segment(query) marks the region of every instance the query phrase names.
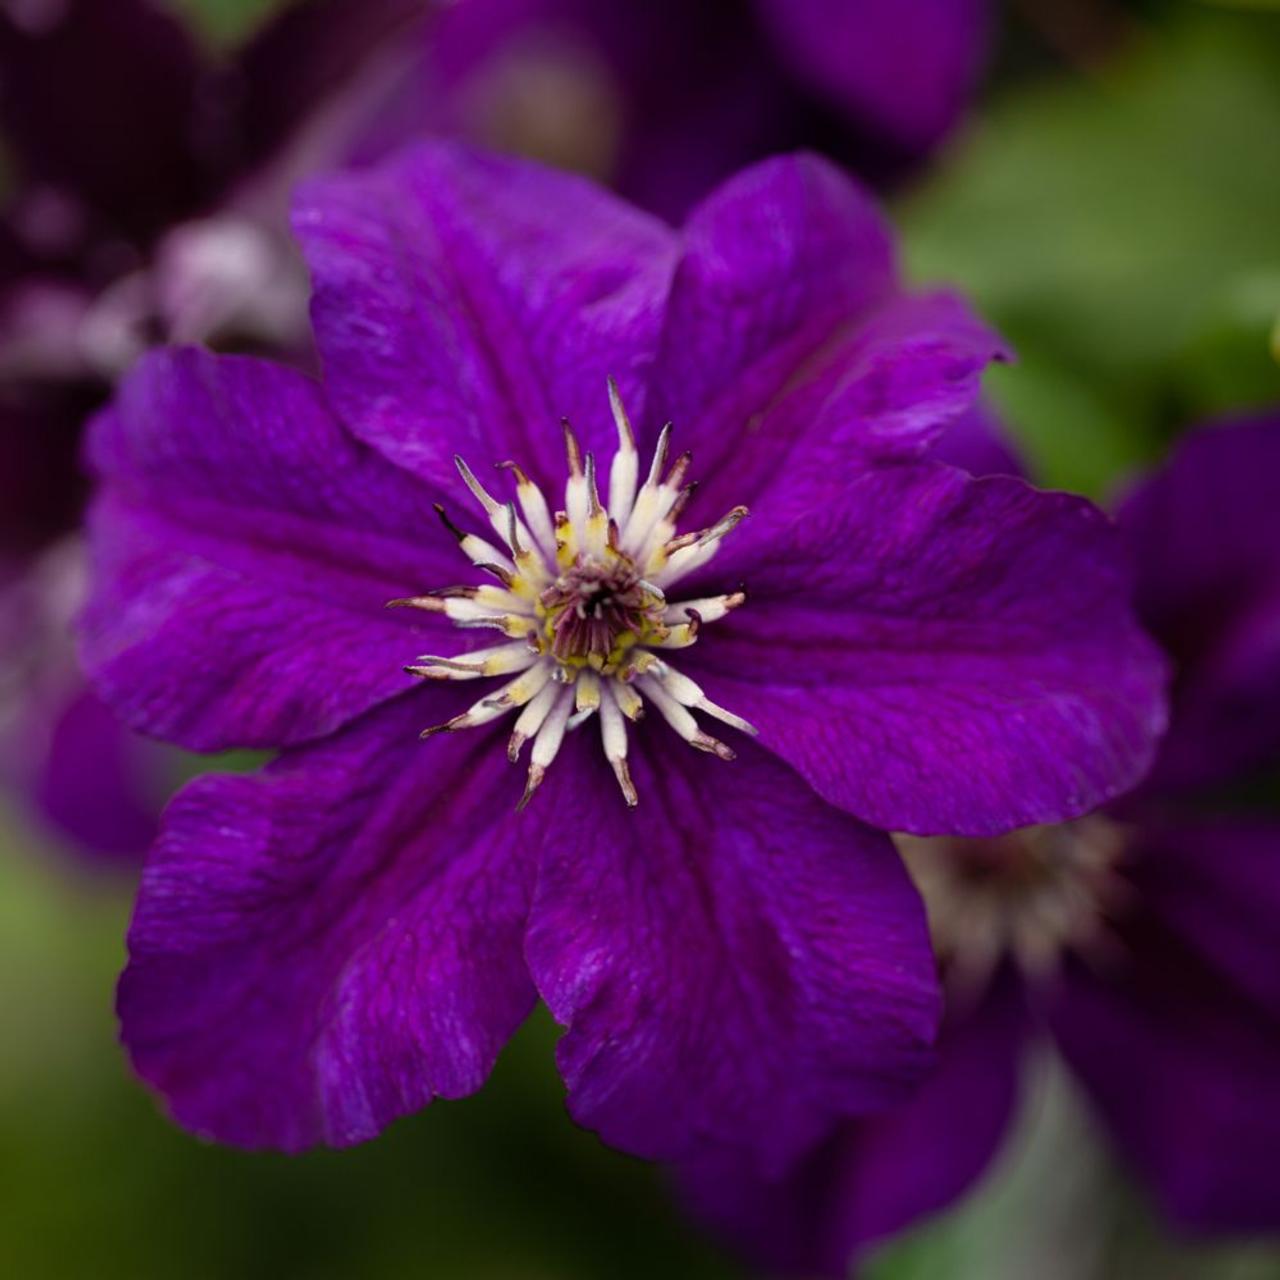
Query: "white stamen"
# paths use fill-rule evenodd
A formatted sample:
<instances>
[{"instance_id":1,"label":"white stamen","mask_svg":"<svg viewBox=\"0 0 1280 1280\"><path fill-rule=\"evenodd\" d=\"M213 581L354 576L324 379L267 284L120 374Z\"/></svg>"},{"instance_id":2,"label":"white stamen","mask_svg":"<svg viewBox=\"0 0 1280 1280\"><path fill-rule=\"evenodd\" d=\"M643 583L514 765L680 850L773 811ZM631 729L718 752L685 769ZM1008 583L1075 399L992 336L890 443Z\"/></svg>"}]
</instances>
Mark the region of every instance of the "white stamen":
<instances>
[{"instance_id":1,"label":"white stamen","mask_svg":"<svg viewBox=\"0 0 1280 1280\"><path fill-rule=\"evenodd\" d=\"M671 696L658 679L648 676L640 678L639 685L644 695L652 702L678 735L695 747L717 755L721 758L730 760L734 758L732 750L700 729L691 713Z\"/></svg>"},{"instance_id":2,"label":"white stamen","mask_svg":"<svg viewBox=\"0 0 1280 1280\"><path fill-rule=\"evenodd\" d=\"M639 694L631 684L614 681L610 681L609 689L619 709L626 718L634 722L643 718L644 713L643 702Z\"/></svg>"},{"instance_id":3,"label":"white stamen","mask_svg":"<svg viewBox=\"0 0 1280 1280\"><path fill-rule=\"evenodd\" d=\"M527 544L532 541L531 536L523 524L514 517L514 508L509 504L499 504L485 489L460 455L454 455L454 462L462 478L485 512L494 530L515 553L517 539Z\"/></svg>"},{"instance_id":4,"label":"white stamen","mask_svg":"<svg viewBox=\"0 0 1280 1280\"><path fill-rule=\"evenodd\" d=\"M514 763L518 758L524 743L536 734L562 691L562 686L557 682L549 681L537 695L527 704L515 723L508 748L508 757Z\"/></svg>"},{"instance_id":5,"label":"white stamen","mask_svg":"<svg viewBox=\"0 0 1280 1280\"><path fill-rule=\"evenodd\" d=\"M651 528L663 511L660 489L660 476L665 463L670 441L671 425L667 424L662 430L653 457L649 473L637 496L632 510L622 532L622 545L629 550L639 550Z\"/></svg>"},{"instance_id":6,"label":"white stamen","mask_svg":"<svg viewBox=\"0 0 1280 1280\"><path fill-rule=\"evenodd\" d=\"M555 559L555 539L551 517L547 501L540 488L514 463L505 464L513 471L517 480L517 497L532 536L534 547L544 559Z\"/></svg>"},{"instance_id":7,"label":"white stamen","mask_svg":"<svg viewBox=\"0 0 1280 1280\"><path fill-rule=\"evenodd\" d=\"M759 735L759 730L750 722L715 703L704 696L693 705L700 711L742 732L754 737Z\"/></svg>"},{"instance_id":8,"label":"white stamen","mask_svg":"<svg viewBox=\"0 0 1280 1280\"><path fill-rule=\"evenodd\" d=\"M635 807L638 803L638 796L631 779L627 762L628 743L625 719L615 697L614 685L606 686L599 708L602 743L607 760L613 769L620 788L629 807Z\"/></svg>"},{"instance_id":9,"label":"white stamen","mask_svg":"<svg viewBox=\"0 0 1280 1280\"><path fill-rule=\"evenodd\" d=\"M531 611L519 598L504 589L485 586L475 589L475 595L457 595L443 598L443 611L454 623L463 624L477 622L483 624L509 614L532 616Z\"/></svg>"},{"instance_id":10,"label":"white stamen","mask_svg":"<svg viewBox=\"0 0 1280 1280\"><path fill-rule=\"evenodd\" d=\"M571 690L565 689L536 735L531 756L531 765L545 767L551 764L559 750L562 743L567 722L572 710L574 699Z\"/></svg>"},{"instance_id":11,"label":"white stamen","mask_svg":"<svg viewBox=\"0 0 1280 1280\"><path fill-rule=\"evenodd\" d=\"M495 695L484 701L484 705L498 707L504 710L527 704L549 682L551 675L551 668L549 664L542 662L528 668L525 672L505 686Z\"/></svg>"},{"instance_id":12,"label":"white stamen","mask_svg":"<svg viewBox=\"0 0 1280 1280\"><path fill-rule=\"evenodd\" d=\"M746 601L745 593L736 592L731 594L688 600L669 605L664 614L664 620L671 623L681 623L686 621L690 610L698 615L702 623L716 622Z\"/></svg>"},{"instance_id":13,"label":"white stamen","mask_svg":"<svg viewBox=\"0 0 1280 1280\"><path fill-rule=\"evenodd\" d=\"M525 791L518 806L520 810L527 804L544 779L546 771L558 753L564 738L573 702L573 695L567 688L562 693L536 735L533 744Z\"/></svg>"},{"instance_id":14,"label":"white stamen","mask_svg":"<svg viewBox=\"0 0 1280 1280\"><path fill-rule=\"evenodd\" d=\"M610 406L617 430L619 445L611 466L608 509L613 518L622 527L631 514L638 476L638 457L632 427L615 380L611 376L607 381Z\"/></svg>"},{"instance_id":15,"label":"white stamen","mask_svg":"<svg viewBox=\"0 0 1280 1280\"><path fill-rule=\"evenodd\" d=\"M482 648L450 659L429 654L420 656L415 665L406 669L432 679L463 680L512 673L524 670L539 660L537 653L523 642Z\"/></svg>"},{"instance_id":16,"label":"white stamen","mask_svg":"<svg viewBox=\"0 0 1280 1280\"><path fill-rule=\"evenodd\" d=\"M596 710L601 704L601 692L600 679L594 671L584 670L578 678L575 684L575 704L578 712L588 712Z\"/></svg>"},{"instance_id":17,"label":"white stamen","mask_svg":"<svg viewBox=\"0 0 1280 1280\"><path fill-rule=\"evenodd\" d=\"M579 727L589 719L592 715L596 714L597 708L592 707L582 709L578 710L571 714L567 722L567 731L571 731Z\"/></svg>"},{"instance_id":18,"label":"white stamen","mask_svg":"<svg viewBox=\"0 0 1280 1280\"><path fill-rule=\"evenodd\" d=\"M453 461L464 482L480 504L486 515L492 520L502 511L502 504L498 503L486 490L460 455L455 454Z\"/></svg>"},{"instance_id":19,"label":"white stamen","mask_svg":"<svg viewBox=\"0 0 1280 1280\"><path fill-rule=\"evenodd\" d=\"M491 543L473 534L468 534L461 540L460 545L465 555L476 565L492 564L497 565L510 573L514 573L516 568L514 561L503 551Z\"/></svg>"},{"instance_id":20,"label":"white stamen","mask_svg":"<svg viewBox=\"0 0 1280 1280\"><path fill-rule=\"evenodd\" d=\"M668 636L653 642L653 647L664 649L677 649L691 647L696 641L700 627L699 623L692 621L688 621L670 628Z\"/></svg>"},{"instance_id":21,"label":"white stamen","mask_svg":"<svg viewBox=\"0 0 1280 1280\"><path fill-rule=\"evenodd\" d=\"M735 507L714 525L691 536L692 540L665 555L665 564L654 571L654 575L661 584L667 587L710 561L718 551L720 543L748 513L746 507Z\"/></svg>"},{"instance_id":22,"label":"white stamen","mask_svg":"<svg viewBox=\"0 0 1280 1280\"><path fill-rule=\"evenodd\" d=\"M629 807L638 802L628 766L628 725L643 718L646 699L688 744L730 761L733 750L700 728L695 710L747 734L756 732L747 721L709 700L699 685L658 655L695 644L703 623L716 621L746 600L741 591L678 602L664 594L671 583L706 563L746 511L736 507L713 526L680 536L676 529L695 487L685 482L690 454L681 454L664 477L672 437L669 424L660 434L646 479L637 492L638 456L631 424L613 379L607 386L619 444L609 470L609 504L602 503L596 457L583 453L568 423L563 423L568 473L564 510L554 517L543 493L514 462L500 464L515 476L515 500L501 502L487 491L459 456L457 470L508 550L454 526L440 507L436 509L470 561L499 582L447 589L390 603L446 615L456 626L497 629L513 641L453 656L424 655L405 670L427 680L466 680L511 673L515 678L443 725L426 730L423 736L480 725L518 709L508 747L510 760L517 760L526 741L533 743L522 808L538 789L569 731L598 714L603 750Z\"/></svg>"},{"instance_id":23,"label":"white stamen","mask_svg":"<svg viewBox=\"0 0 1280 1280\"><path fill-rule=\"evenodd\" d=\"M586 554L597 559L603 559L608 539L608 528L609 514L599 501L595 460L593 454L587 453L586 460L587 515L584 520L582 538L583 549Z\"/></svg>"}]
</instances>

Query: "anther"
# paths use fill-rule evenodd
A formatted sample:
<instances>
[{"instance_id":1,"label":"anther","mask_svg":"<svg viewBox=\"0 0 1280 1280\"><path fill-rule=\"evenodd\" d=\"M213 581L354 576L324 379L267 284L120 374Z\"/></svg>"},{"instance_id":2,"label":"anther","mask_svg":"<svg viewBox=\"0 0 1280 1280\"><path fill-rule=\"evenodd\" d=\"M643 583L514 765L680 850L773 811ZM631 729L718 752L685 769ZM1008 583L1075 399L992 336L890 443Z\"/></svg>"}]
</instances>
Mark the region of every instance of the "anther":
<instances>
[{"instance_id":1,"label":"anther","mask_svg":"<svg viewBox=\"0 0 1280 1280\"><path fill-rule=\"evenodd\" d=\"M491 519L500 509L500 505L487 491L474 475L461 455L455 454L453 460L464 482L480 504L486 513Z\"/></svg>"},{"instance_id":2,"label":"anther","mask_svg":"<svg viewBox=\"0 0 1280 1280\"><path fill-rule=\"evenodd\" d=\"M387 602L385 607L392 608L412 608L430 612L443 613L446 609L445 601L434 596L418 596L394 599Z\"/></svg>"},{"instance_id":3,"label":"anther","mask_svg":"<svg viewBox=\"0 0 1280 1280\"><path fill-rule=\"evenodd\" d=\"M582 474L582 467L580 447L568 419L562 417L561 422L564 438L570 476L575 477Z\"/></svg>"},{"instance_id":4,"label":"anther","mask_svg":"<svg viewBox=\"0 0 1280 1280\"><path fill-rule=\"evenodd\" d=\"M466 535L449 517L443 504L436 502L433 507L446 529L461 543L464 539Z\"/></svg>"}]
</instances>

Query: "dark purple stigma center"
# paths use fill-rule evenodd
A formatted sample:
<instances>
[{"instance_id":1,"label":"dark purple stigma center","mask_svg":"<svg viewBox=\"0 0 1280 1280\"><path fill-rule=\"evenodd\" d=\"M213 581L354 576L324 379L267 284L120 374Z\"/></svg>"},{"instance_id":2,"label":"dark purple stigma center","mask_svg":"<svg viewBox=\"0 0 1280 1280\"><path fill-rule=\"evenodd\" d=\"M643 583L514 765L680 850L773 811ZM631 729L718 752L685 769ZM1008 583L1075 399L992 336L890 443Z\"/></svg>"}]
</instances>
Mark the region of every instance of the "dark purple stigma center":
<instances>
[{"instance_id":1,"label":"dark purple stigma center","mask_svg":"<svg viewBox=\"0 0 1280 1280\"><path fill-rule=\"evenodd\" d=\"M576 563L540 595L540 603L546 611L546 626L552 655L563 662L586 661L598 666L620 657L620 652L645 633L655 601L654 594L643 585L630 560L622 556L614 564Z\"/></svg>"}]
</instances>

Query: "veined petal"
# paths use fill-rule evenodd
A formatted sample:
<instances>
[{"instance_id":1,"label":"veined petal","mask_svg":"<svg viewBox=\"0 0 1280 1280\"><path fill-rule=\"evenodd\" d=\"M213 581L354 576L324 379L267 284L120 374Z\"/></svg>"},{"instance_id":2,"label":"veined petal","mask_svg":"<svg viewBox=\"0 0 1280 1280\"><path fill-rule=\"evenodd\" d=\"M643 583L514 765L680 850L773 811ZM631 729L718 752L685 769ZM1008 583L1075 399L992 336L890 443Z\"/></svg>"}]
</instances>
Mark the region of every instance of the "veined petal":
<instances>
[{"instance_id":1,"label":"veined petal","mask_svg":"<svg viewBox=\"0 0 1280 1280\"><path fill-rule=\"evenodd\" d=\"M815 1140L833 1115L873 1109L899 1097L926 1065L939 996L919 901L887 840L822 803L795 775L744 740L734 764L698 755L672 769L654 756L656 737L636 736L629 759L641 801L630 813L617 803L613 779L593 740L548 778L542 804L555 818L555 835L546 840L526 949L531 971L554 1016L568 1028L558 1054L574 1117L613 1144L645 1157L680 1159L706 1143L727 1144L762 1168L776 1172Z\"/></svg>"},{"instance_id":2,"label":"veined petal","mask_svg":"<svg viewBox=\"0 0 1280 1280\"><path fill-rule=\"evenodd\" d=\"M774 159L752 167L723 184L692 212L687 222L654 371L653 401L647 406L651 425L678 418L682 440L696 448L704 475L710 448L727 449L727 442L715 440L718 423L730 421L753 396L752 409L767 401L840 321L866 314L897 287L891 234L869 195L832 165L816 156L802 154ZM702 434L688 436L697 422Z\"/></svg>"},{"instance_id":3,"label":"veined petal","mask_svg":"<svg viewBox=\"0 0 1280 1280\"><path fill-rule=\"evenodd\" d=\"M313 317L331 396L354 431L387 456L437 483L444 483L454 453L518 462L541 485L563 472L552 425L567 416L588 450L604 447L617 436L602 389L613 375L636 413L644 400L639 375L652 354L674 257L674 235L664 225L624 204L585 179L442 142L413 148L374 172L323 179L303 188L294 218L314 279Z\"/></svg>"},{"instance_id":4,"label":"veined petal","mask_svg":"<svg viewBox=\"0 0 1280 1280\"><path fill-rule=\"evenodd\" d=\"M939 1041L936 1066L911 1099L880 1114L838 1124L819 1147L783 1178L766 1181L724 1153L712 1153L682 1167L678 1177L692 1211L753 1261L788 1274L846 1277L859 1254L868 1246L953 1203L977 1183L1006 1136L1017 1105L1024 1047L1031 1024L1016 980L1006 973L976 1008L947 1021Z\"/></svg>"},{"instance_id":5,"label":"veined petal","mask_svg":"<svg viewBox=\"0 0 1280 1280\"><path fill-rule=\"evenodd\" d=\"M828 799L887 831L984 835L1079 815L1131 787L1148 767L1165 720L1163 660L1131 615L1128 580L1111 526L1097 509L1077 498L1038 493L1013 478L972 480L952 468L917 465L870 472L850 485L847 503L800 518L750 562L749 605L716 624L714 643L682 653L682 665L713 697L757 726L763 743L791 762ZM748 568L731 539L714 567L733 582Z\"/></svg>"},{"instance_id":6,"label":"veined petal","mask_svg":"<svg viewBox=\"0 0 1280 1280\"><path fill-rule=\"evenodd\" d=\"M213 776L196 780L173 802L143 877L119 999L122 1035L139 1073L160 1092L177 1121L196 1132L229 1144L297 1150L319 1143L341 1146L371 1138L394 1119L440 1097L457 1097L475 1091L536 998L521 955L532 863L520 848L520 826L510 818L513 779L503 771L475 767L496 745L483 731L418 744L416 733L450 694L407 694L322 743L287 752L260 776Z\"/></svg>"},{"instance_id":7,"label":"veined petal","mask_svg":"<svg viewBox=\"0 0 1280 1280\"><path fill-rule=\"evenodd\" d=\"M704 485L698 500L712 511L745 501L765 524L769 503L778 506L778 519L842 493L850 477L872 461L917 456L975 401L981 371L990 360L1007 357L1005 345L953 295L905 296L898 285L889 231L870 197L848 177L815 156L797 155L764 162L731 179L694 211L687 225L653 376L647 418L649 430L671 418L695 453Z\"/></svg>"},{"instance_id":8,"label":"veined petal","mask_svg":"<svg viewBox=\"0 0 1280 1280\"><path fill-rule=\"evenodd\" d=\"M134 727L197 750L280 745L327 732L408 686L401 667L423 643L411 629L424 615L384 608L429 580L448 581L462 561L451 539L443 538L430 508L431 492L346 434L329 412L315 383L288 369L258 361L180 350L154 353L125 381L116 404L93 425L88 456L104 485L91 517L92 593L81 624L83 660L99 691Z\"/></svg>"}]
</instances>

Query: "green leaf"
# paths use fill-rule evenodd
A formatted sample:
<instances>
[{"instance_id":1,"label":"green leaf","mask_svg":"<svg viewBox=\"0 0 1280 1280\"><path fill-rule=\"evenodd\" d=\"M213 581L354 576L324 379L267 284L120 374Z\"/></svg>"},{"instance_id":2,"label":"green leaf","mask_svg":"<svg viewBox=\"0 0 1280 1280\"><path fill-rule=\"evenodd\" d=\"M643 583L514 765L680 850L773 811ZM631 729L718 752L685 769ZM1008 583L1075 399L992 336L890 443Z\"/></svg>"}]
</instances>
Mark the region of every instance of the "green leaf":
<instances>
[{"instance_id":1,"label":"green leaf","mask_svg":"<svg viewBox=\"0 0 1280 1280\"><path fill-rule=\"evenodd\" d=\"M171 7L187 18L199 34L217 47L231 46L246 38L276 12L286 7L292 0L163 0Z\"/></svg>"},{"instance_id":2,"label":"green leaf","mask_svg":"<svg viewBox=\"0 0 1280 1280\"><path fill-rule=\"evenodd\" d=\"M1207 305L1204 325L1182 354L1177 367L1182 398L1194 408L1193 416L1202 417L1237 409L1280 404L1280 270L1272 270L1225 281L1217 296Z\"/></svg>"},{"instance_id":3,"label":"green leaf","mask_svg":"<svg viewBox=\"0 0 1280 1280\"><path fill-rule=\"evenodd\" d=\"M1242 368L1235 339L1248 340L1237 321L1229 358L1210 342L1240 290L1248 295L1248 323L1264 336L1280 310L1280 23L1269 16L1206 11L1170 30L1150 35L1134 54L1096 81L1070 76L1009 91L959 145L949 165L931 184L908 198L902 210L909 267L919 279L951 279L969 292L1028 359L1011 399L1061 420L1059 428L1043 418L1031 427L1033 452L1049 455L1055 477L1078 471L1094 490L1110 472L1156 450L1172 429L1202 410L1252 402L1270 386L1268 367ZM1065 398L1056 411L1047 403L1055 392ZM1072 461L1071 451L1099 453Z\"/></svg>"}]
</instances>

